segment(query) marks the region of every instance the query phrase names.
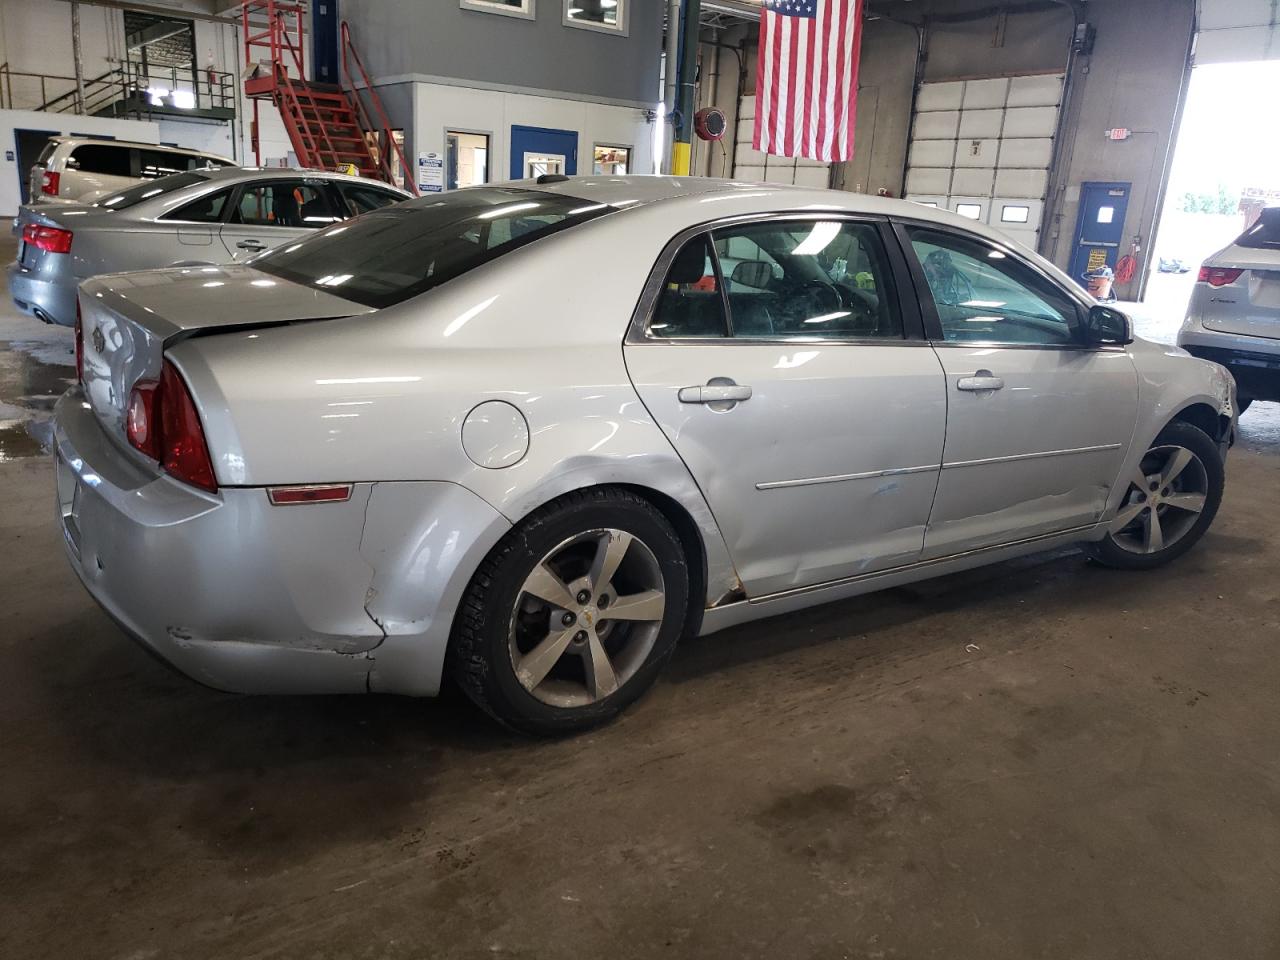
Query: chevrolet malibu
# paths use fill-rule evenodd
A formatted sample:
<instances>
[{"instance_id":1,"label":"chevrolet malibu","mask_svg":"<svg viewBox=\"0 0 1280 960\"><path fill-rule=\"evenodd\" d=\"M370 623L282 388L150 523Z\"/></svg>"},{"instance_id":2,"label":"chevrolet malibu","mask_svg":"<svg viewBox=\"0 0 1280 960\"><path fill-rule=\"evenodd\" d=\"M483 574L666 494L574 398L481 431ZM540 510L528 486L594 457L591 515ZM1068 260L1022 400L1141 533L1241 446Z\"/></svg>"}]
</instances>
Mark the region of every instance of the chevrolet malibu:
<instances>
[{"instance_id":1,"label":"chevrolet malibu","mask_svg":"<svg viewBox=\"0 0 1280 960\"><path fill-rule=\"evenodd\" d=\"M131 636L200 682L229 691L436 694L446 674L502 723L539 735L576 731L614 716L652 685L679 638L1075 542L1108 566L1146 570L1176 558L1202 537L1218 509L1235 418L1233 380L1220 366L1132 338L1127 317L1092 301L1049 263L974 222L905 202L858 195L697 179L545 177L508 186L467 189L384 208L244 264L102 276L80 287L79 383L56 407L57 517L72 564L89 592Z\"/></svg>"}]
</instances>

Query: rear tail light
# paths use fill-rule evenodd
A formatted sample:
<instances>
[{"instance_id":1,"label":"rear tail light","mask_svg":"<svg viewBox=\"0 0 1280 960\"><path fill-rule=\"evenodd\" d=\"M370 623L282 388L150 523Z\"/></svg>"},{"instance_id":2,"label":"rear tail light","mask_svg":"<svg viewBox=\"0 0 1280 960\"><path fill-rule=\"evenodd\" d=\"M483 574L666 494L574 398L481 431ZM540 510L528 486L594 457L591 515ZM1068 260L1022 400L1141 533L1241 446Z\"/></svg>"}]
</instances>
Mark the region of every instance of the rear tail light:
<instances>
[{"instance_id":1,"label":"rear tail light","mask_svg":"<svg viewBox=\"0 0 1280 960\"><path fill-rule=\"evenodd\" d=\"M73 236L72 231L56 227L45 226L36 224L28 224L23 229L22 238L25 243L47 252L65 254L70 252Z\"/></svg>"},{"instance_id":2,"label":"rear tail light","mask_svg":"<svg viewBox=\"0 0 1280 960\"><path fill-rule=\"evenodd\" d=\"M84 355L83 324L80 303L77 297L76 308L76 316L74 329L75 333L75 354L77 381L83 385L84 377Z\"/></svg>"},{"instance_id":3,"label":"rear tail light","mask_svg":"<svg viewBox=\"0 0 1280 960\"><path fill-rule=\"evenodd\" d=\"M216 492L218 488L200 418L187 385L175 366L170 361L164 360L160 380L142 380L137 382L131 391L126 416L126 432L130 444L159 463L166 472L177 479L210 492Z\"/></svg>"},{"instance_id":4,"label":"rear tail light","mask_svg":"<svg viewBox=\"0 0 1280 960\"><path fill-rule=\"evenodd\" d=\"M268 489L268 497L271 505L286 505L327 502L344 502L350 499L353 488L352 484L341 484L315 485L276 487Z\"/></svg>"},{"instance_id":5,"label":"rear tail light","mask_svg":"<svg viewBox=\"0 0 1280 960\"><path fill-rule=\"evenodd\" d=\"M60 177L60 172L44 172L42 177L41 186L41 193L55 196L59 193Z\"/></svg>"},{"instance_id":6,"label":"rear tail light","mask_svg":"<svg viewBox=\"0 0 1280 960\"><path fill-rule=\"evenodd\" d=\"M1237 268L1230 268L1201 266L1198 276L1198 282L1207 283L1214 287L1220 287L1234 283L1244 273L1243 269Z\"/></svg>"}]
</instances>

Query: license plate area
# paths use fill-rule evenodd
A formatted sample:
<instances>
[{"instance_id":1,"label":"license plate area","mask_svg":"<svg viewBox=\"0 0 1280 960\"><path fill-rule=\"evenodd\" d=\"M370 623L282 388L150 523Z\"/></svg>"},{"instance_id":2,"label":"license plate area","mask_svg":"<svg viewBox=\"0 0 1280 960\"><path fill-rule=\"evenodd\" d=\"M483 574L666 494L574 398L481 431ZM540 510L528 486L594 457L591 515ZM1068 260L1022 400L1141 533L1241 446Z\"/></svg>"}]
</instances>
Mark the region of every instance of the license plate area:
<instances>
[{"instance_id":1,"label":"license plate area","mask_svg":"<svg viewBox=\"0 0 1280 960\"><path fill-rule=\"evenodd\" d=\"M81 540L79 517L83 493L80 478L59 453L56 459L56 468L59 512L64 537L76 556L79 557Z\"/></svg>"},{"instance_id":2,"label":"license plate area","mask_svg":"<svg viewBox=\"0 0 1280 960\"><path fill-rule=\"evenodd\" d=\"M36 250L24 241L22 241L19 250L19 261L23 267L30 269L34 268L36 263Z\"/></svg>"}]
</instances>

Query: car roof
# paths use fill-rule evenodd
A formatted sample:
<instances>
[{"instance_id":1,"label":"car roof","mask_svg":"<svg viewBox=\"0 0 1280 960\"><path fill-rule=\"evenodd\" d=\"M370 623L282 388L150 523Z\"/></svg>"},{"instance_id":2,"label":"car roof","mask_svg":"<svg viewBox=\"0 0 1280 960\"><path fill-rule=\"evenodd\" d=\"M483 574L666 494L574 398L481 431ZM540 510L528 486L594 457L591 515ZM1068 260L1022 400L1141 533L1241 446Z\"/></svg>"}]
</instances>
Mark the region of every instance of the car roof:
<instances>
[{"instance_id":1,"label":"car roof","mask_svg":"<svg viewBox=\"0 0 1280 960\"><path fill-rule=\"evenodd\" d=\"M831 211L931 221L960 228L1007 243L1009 237L976 221L945 210L910 201L853 192L719 178L627 175L623 176L581 176L540 183L536 180L517 181L504 185L549 192L626 208L662 202L673 214L680 210L694 215L691 222L708 219L709 204L722 203L728 214L743 214L794 211Z\"/></svg>"},{"instance_id":2,"label":"car roof","mask_svg":"<svg viewBox=\"0 0 1280 960\"><path fill-rule=\"evenodd\" d=\"M204 174L209 182L236 181L244 179L275 179L318 178L375 186L410 195L406 190L380 180L317 169L272 167L243 167L234 166L209 169L199 168L193 172Z\"/></svg>"},{"instance_id":3,"label":"car roof","mask_svg":"<svg viewBox=\"0 0 1280 960\"><path fill-rule=\"evenodd\" d=\"M59 144L98 144L110 146L136 147L208 157L214 157L221 160L231 159L212 152L172 145L108 138L101 138L66 135L61 135L48 138Z\"/></svg>"}]
</instances>

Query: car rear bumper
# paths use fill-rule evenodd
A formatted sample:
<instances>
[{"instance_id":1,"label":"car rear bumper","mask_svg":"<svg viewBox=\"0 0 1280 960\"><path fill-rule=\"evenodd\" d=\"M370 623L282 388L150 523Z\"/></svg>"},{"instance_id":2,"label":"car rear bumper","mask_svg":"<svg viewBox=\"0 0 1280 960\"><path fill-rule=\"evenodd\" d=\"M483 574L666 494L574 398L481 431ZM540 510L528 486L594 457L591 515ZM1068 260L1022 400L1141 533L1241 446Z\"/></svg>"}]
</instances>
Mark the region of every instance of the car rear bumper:
<instances>
[{"instance_id":1,"label":"car rear bumper","mask_svg":"<svg viewBox=\"0 0 1280 960\"><path fill-rule=\"evenodd\" d=\"M1220 364L1230 371L1236 382L1238 396L1262 400L1280 400L1280 341L1275 342L1273 350L1268 342L1253 348L1257 338L1231 337L1229 345L1219 342L1215 343L1212 336L1185 335L1179 338L1179 345L1193 356ZM1241 345L1242 339L1248 345Z\"/></svg>"},{"instance_id":2,"label":"car rear bumper","mask_svg":"<svg viewBox=\"0 0 1280 960\"><path fill-rule=\"evenodd\" d=\"M75 322L76 298L76 282L73 278L66 280L49 276L22 266L20 262L15 261L8 267L7 276L8 288L15 306L24 313L46 322L72 327Z\"/></svg>"}]
</instances>

